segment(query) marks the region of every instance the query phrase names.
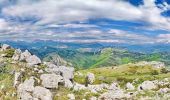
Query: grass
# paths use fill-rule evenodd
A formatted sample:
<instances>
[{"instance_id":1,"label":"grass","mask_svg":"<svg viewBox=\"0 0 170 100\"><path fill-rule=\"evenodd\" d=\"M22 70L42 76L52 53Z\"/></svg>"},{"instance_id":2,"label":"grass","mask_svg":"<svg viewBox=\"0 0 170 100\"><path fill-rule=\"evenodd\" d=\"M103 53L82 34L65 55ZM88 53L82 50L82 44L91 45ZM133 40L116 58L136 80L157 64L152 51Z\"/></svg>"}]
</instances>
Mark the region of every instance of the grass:
<instances>
[{"instance_id":1,"label":"grass","mask_svg":"<svg viewBox=\"0 0 170 100\"><path fill-rule=\"evenodd\" d=\"M82 70L78 71L84 75L82 76L77 76L76 74L74 79L76 82L84 84L85 82L85 77L88 72L91 72L95 74L95 79L96 77L94 84L107 83L109 84L113 82L113 81L117 81L123 84L123 85L128 82L131 82L136 79L141 80L137 83L141 83L145 80L149 80L162 79L170 76L170 73L165 74L160 72L160 69L157 69L150 66L135 66L132 64L128 64L117 67L113 67L97 68ZM102 80L99 78L103 77L103 79Z\"/></svg>"}]
</instances>

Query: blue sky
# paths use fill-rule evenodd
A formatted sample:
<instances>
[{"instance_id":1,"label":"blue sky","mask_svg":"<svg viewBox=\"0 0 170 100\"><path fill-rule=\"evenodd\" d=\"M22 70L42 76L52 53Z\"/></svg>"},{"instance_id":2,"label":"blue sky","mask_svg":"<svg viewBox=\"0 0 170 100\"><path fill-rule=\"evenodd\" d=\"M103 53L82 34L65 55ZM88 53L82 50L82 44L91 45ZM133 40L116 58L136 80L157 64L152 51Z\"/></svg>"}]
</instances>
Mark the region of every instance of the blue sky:
<instances>
[{"instance_id":1,"label":"blue sky","mask_svg":"<svg viewBox=\"0 0 170 100\"><path fill-rule=\"evenodd\" d=\"M70 0L8 0L0 0L0 40L19 40L30 41L39 39L44 40L50 40L68 42L75 42L90 43L94 42L111 43L118 43L141 44L149 44L166 43L170 43L170 0Z\"/></svg>"}]
</instances>

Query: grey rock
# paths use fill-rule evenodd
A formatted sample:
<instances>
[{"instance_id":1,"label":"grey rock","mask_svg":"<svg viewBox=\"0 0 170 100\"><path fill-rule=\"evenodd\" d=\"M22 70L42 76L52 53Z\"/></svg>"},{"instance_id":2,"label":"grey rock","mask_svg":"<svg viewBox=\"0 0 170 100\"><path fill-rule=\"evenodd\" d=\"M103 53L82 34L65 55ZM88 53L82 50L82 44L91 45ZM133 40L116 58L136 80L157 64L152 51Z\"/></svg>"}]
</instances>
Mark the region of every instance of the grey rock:
<instances>
[{"instance_id":1,"label":"grey rock","mask_svg":"<svg viewBox=\"0 0 170 100\"><path fill-rule=\"evenodd\" d=\"M31 56L31 53L27 50L26 50L22 53L21 53L20 57L20 61L26 61L27 58Z\"/></svg>"},{"instance_id":2,"label":"grey rock","mask_svg":"<svg viewBox=\"0 0 170 100\"><path fill-rule=\"evenodd\" d=\"M149 90L156 89L158 87L151 81L145 81L140 85L138 86L138 90Z\"/></svg>"},{"instance_id":3,"label":"grey rock","mask_svg":"<svg viewBox=\"0 0 170 100\"><path fill-rule=\"evenodd\" d=\"M34 83L35 81L32 76L30 79L24 81L24 83L22 83L18 86L17 91L18 97L22 100L28 100L26 99L30 100L28 99L32 97L30 95L29 92L32 92L34 89ZM32 99L31 98L31 100L32 100Z\"/></svg>"},{"instance_id":4,"label":"grey rock","mask_svg":"<svg viewBox=\"0 0 170 100\"><path fill-rule=\"evenodd\" d=\"M36 86L33 91L33 97L37 98L41 100L52 100L52 93L47 89L43 87L37 86Z\"/></svg>"},{"instance_id":5,"label":"grey rock","mask_svg":"<svg viewBox=\"0 0 170 100\"><path fill-rule=\"evenodd\" d=\"M73 88L73 84L70 80L66 79L64 81L64 85L65 87L71 89L69 88Z\"/></svg>"},{"instance_id":6,"label":"grey rock","mask_svg":"<svg viewBox=\"0 0 170 100\"><path fill-rule=\"evenodd\" d=\"M36 57L38 56L33 55L31 57L30 55L27 59L26 57L26 62L31 66L41 64L41 62L40 58Z\"/></svg>"},{"instance_id":7,"label":"grey rock","mask_svg":"<svg viewBox=\"0 0 170 100\"><path fill-rule=\"evenodd\" d=\"M15 72L14 78L14 82L13 86L15 87L18 86L21 80L22 75L21 72Z\"/></svg>"},{"instance_id":8,"label":"grey rock","mask_svg":"<svg viewBox=\"0 0 170 100\"><path fill-rule=\"evenodd\" d=\"M125 91L119 90L114 90L116 91L111 91L104 93L100 96L98 100L122 100L123 98L123 100L127 97L126 96L124 92Z\"/></svg>"},{"instance_id":9,"label":"grey rock","mask_svg":"<svg viewBox=\"0 0 170 100\"><path fill-rule=\"evenodd\" d=\"M3 44L1 48L1 51L4 51L8 49L11 49L11 46L7 44Z\"/></svg>"},{"instance_id":10,"label":"grey rock","mask_svg":"<svg viewBox=\"0 0 170 100\"><path fill-rule=\"evenodd\" d=\"M95 75L92 73L87 73L87 74L86 78L88 83L90 84L94 84L93 83L95 80Z\"/></svg>"},{"instance_id":11,"label":"grey rock","mask_svg":"<svg viewBox=\"0 0 170 100\"><path fill-rule=\"evenodd\" d=\"M53 74L42 74L40 77L40 78L42 81L42 85L46 88L58 88L58 83L63 82L63 78L59 75Z\"/></svg>"},{"instance_id":12,"label":"grey rock","mask_svg":"<svg viewBox=\"0 0 170 100\"><path fill-rule=\"evenodd\" d=\"M19 100L34 100L30 93L28 92L22 92L22 94L20 94Z\"/></svg>"},{"instance_id":13,"label":"grey rock","mask_svg":"<svg viewBox=\"0 0 170 100\"><path fill-rule=\"evenodd\" d=\"M112 90L120 90L120 87L118 83L114 82L109 86L109 88L107 89Z\"/></svg>"},{"instance_id":14,"label":"grey rock","mask_svg":"<svg viewBox=\"0 0 170 100\"><path fill-rule=\"evenodd\" d=\"M20 58L20 56L22 52L20 49L16 49L12 58L13 60L18 61Z\"/></svg>"},{"instance_id":15,"label":"grey rock","mask_svg":"<svg viewBox=\"0 0 170 100\"><path fill-rule=\"evenodd\" d=\"M69 94L66 96L70 99L68 100L75 100L75 95L73 94Z\"/></svg>"},{"instance_id":16,"label":"grey rock","mask_svg":"<svg viewBox=\"0 0 170 100\"><path fill-rule=\"evenodd\" d=\"M104 84L92 85L88 85L87 89L92 92L95 93L102 91L105 89L108 89L109 85L102 83Z\"/></svg>"},{"instance_id":17,"label":"grey rock","mask_svg":"<svg viewBox=\"0 0 170 100\"><path fill-rule=\"evenodd\" d=\"M47 65L48 69L47 67L45 70L50 73L55 73L55 74L63 76L64 79L66 79L70 80L74 78L74 68L72 67L61 66L57 66L54 64L47 62L44 64Z\"/></svg>"},{"instance_id":18,"label":"grey rock","mask_svg":"<svg viewBox=\"0 0 170 100\"><path fill-rule=\"evenodd\" d=\"M62 75L64 79L66 79L70 80L74 78L74 68L73 67L59 66L59 71L60 69L61 75Z\"/></svg>"},{"instance_id":19,"label":"grey rock","mask_svg":"<svg viewBox=\"0 0 170 100\"><path fill-rule=\"evenodd\" d=\"M87 87L84 87L86 86L78 83L75 83L73 89L74 91L87 90Z\"/></svg>"},{"instance_id":20,"label":"grey rock","mask_svg":"<svg viewBox=\"0 0 170 100\"><path fill-rule=\"evenodd\" d=\"M134 90L135 88L132 84L128 82L126 85L127 90Z\"/></svg>"}]
</instances>

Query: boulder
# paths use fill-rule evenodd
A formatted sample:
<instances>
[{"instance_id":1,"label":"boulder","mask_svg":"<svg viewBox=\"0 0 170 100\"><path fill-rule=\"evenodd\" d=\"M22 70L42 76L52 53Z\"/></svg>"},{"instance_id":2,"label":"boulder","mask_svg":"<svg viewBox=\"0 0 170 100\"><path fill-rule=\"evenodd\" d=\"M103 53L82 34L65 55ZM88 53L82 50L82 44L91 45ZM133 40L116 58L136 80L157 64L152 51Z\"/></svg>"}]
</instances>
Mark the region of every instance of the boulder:
<instances>
[{"instance_id":1,"label":"boulder","mask_svg":"<svg viewBox=\"0 0 170 100\"><path fill-rule=\"evenodd\" d=\"M30 93L28 92L23 92L23 93L19 95L21 96L17 99L22 100L34 100Z\"/></svg>"},{"instance_id":2,"label":"boulder","mask_svg":"<svg viewBox=\"0 0 170 100\"><path fill-rule=\"evenodd\" d=\"M42 74L40 77L40 78L42 81L42 83L43 87L48 88L58 88L58 83L63 82L63 78L59 75L53 74Z\"/></svg>"},{"instance_id":3,"label":"boulder","mask_svg":"<svg viewBox=\"0 0 170 100\"><path fill-rule=\"evenodd\" d=\"M87 90L87 87L84 87L86 86L78 83L75 83L73 89L74 91Z\"/></svg>"},{"instance_id":4,"label":"boulder","mask_svg":"<svg viewBox=\"0 0 170 100\"><path fill-rule=\"evenodd\" d=\"M116 90L114 91L109 91L102 94L101 93L101 97L100 95L98 100L126 100L125 97L126 99L126 95L123 90Z\"/></svg>"},{"instance_id":5,"label":"boulder","mask_svg":"<svg viewBox=\"0 0 170 100\"><path fill-rule=\"evenodd\" d=\"M87 83L89 84L93 84L93 83L95 80L95 75L92 73L87 73L86 80L87 78Z\"/></svg>"},{"instance_id":6,"label":"boulder","mask_svg":"<svg viewBox=\"0 0 170 100\"><path fill-rule=\"evenodd\" d=\"M73 86L73 84L70 80L66 79L64 81L64 86L67 88L71 89Z\"/></svg>"},{"instance_id":7,"label":"boulder","mask_svg":"<svg viewBox=\"0 0 170 100\"><path fill-rule=\"evenodd\" d=\"M156 89L158 87L151 81L144 81L140 86L139 84L138 89L141 90L149 90Z\"/></svg>"},{"instance_id":8,"label":"boulder","mask_svg":"<svg viewBox=\"0 0 170 100\"><path fill-rule=\"evenodd\" d=\"M17 90L18 98L20 98L20 100L32 100L28 98L32 98L30 94L28 94L34 90L34 83L35 81L32 76L30 79L24 81L24 83L22 83L18 86Z\"/></svg>"},{"instance_id":9,"label":"boulder","mask_svg":"<svg viewBox=\"0 0 170 100\"><path fill-rule=\"evenodd\" d=\"M11 46L7 44L3 44L1 48L1 51L4 51L8 49L11 49Z\"/></svg>"},{"instance_id":10,"label":"boulder","mask_svg":"<svg viewBox=\"0 0 170 100\"><path fill-rule=\"evenodd\" d=\"M95 93L96 91L96 93L101 91L105 89L108 89L109 86L108 85L103 83L104 84L92 85L88 85L87 89L90 91Z\"/></svg>"},{"instance_id":11,"label":"boulder","mask_svg":"<svg viewBox=\"0 0 170 100\"><path fill-rule=\"evenodd\" d=\"M22 52L20 49L16 49L12 58L13 60L18 61L20 58L20 56Z\"/></svg>"},{"instance_id":12,"label":"boulder","mask_svg":"<svg viewBox=\"0 0 170 100\"><path fill-rule=\"evenodd\" d=\"M119 84L115 82L113 82L109 87L108 89L111 90L119 90L120 88Z\"/></svg>"},{"instance_id":13,"label":"boulder","mask_svg":"<svg viewBox=\"0 0 170 100\"><path fill-rule=\"evenodd\" d=\"M22 53L21 53L20 57L20 61L26 61L27 58L31 56L31 53L27 50L26 50Z\"/></svg>"},{"instance_id":14,"label":"boulder","mask_svg":"<svg viewBox=\"0 0 170 100\"><path fill-rule=\"evenodd\" d=\"M22 75L21 72L15 72L14 78L14 82L13 86L15 87L18 86L21 80Z\"/></svg>"},{"instance_id":15,"label":"boulder","mask_svg":"<svg viewBox=\"0 0 170 100\"><path fill-rule=\"evenodd\" d=\"M18 92L27 91L28 92L32 92L34 88L34 85L35 81L33 77L31 77L31 78L24 81L24 83L22 83L18 86L17 90L18 88Z\"/></svg>"},{"instance_id":16,"label":"boulder","mask_svg":"<svg viewBox=\"0 0 170 100\"><path fill-rule=\"evenodd\" d=\"M134 90L135 88L132 84L128 82L126 85L127 90Z\"/></svg>"},{"instance_id":17,"label":"boulder","mask_svg":"<svg viewBox=\"0 0 170 100\"><path fill-rule=\"evenodd\" d=\"M59 71L60 71L62 76L63 76L64 79L72 80L74 77L74 68L73 67L59 66Z\"/></svg>"},{"instance_id":18,"label":"boulder","mask_svg":"<svg viewBox=\"0 0 170 100\"><path fill-rule=\"evenodd\" d=\"M158 91L159 93L164 94L170 92L170 89L168 88L160 88Z\"/></svg>"},{"instance_id":19,"label":"boulder","mask_svg":"<svg viewBox=\"0 0 170 100\"><path fill-rule=\"evenodd\" d=\"M44 63L48 68L45 69L46 72L50 73L54 73L58 75L60 75L61 72L60 71L58 66L52 63L48 62L44 62Z\"/></svg>"},{"instance_id":20,"label":"boulder","mask_svg":"<svg viewBox=\"0 0 170 100\"><path fill-rule=\"evenodd\" d=\"M33 91L33 97L37 98L41 100L52 100L52 93L47 89L43 87L37 86L36 86Z\"/></svg>"},{"instance_id":21,"label":"boulder","mask_svg":"<svg viewBox=\"0 0 170 100\"><path fill-rule=\"evenodd\" d=\"M26 58L26 62L31 66L41 64L41 62L40 58L39 58L35 55L31 55L33 56L28 56L30 57Z\"/></svg>"},{"instance_id":22,"label":"boulder","mask_svg":"<svg viewBox=\"0 0 170 100\"><path fill-rule=\"evenodd\" d=\"M69 94L66 96L70 99L68 100L75 100L75 95L73 94Z\"/></svg>"},{"instance_id":23,"label":"boulder","mask_svg":"<svg viewBox=\"0 0 170 100\"><path fill-rule=\"evenodd\" d=\"M74 68L72 67L61 66L57 66L54 64L47 62L44 64L47 65L48 68L44 69L48 72L51 73L55 73L55 74L63 76L64 79L72 80L74 77Z\"/></svg>"}]
</instances>

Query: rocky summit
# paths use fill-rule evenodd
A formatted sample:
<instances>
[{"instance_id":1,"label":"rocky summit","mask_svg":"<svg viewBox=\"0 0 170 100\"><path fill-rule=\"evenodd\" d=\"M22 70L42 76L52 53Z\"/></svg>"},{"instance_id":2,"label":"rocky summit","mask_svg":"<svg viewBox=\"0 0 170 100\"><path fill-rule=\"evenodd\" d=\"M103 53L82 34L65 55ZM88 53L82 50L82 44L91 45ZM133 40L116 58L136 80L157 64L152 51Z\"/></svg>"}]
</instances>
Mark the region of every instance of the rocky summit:
<instances>
[{"instance_id":1,"label":"rocky summit","mask_svg":"<svg viewBox=\"0 0 170 100\"><path fill-rule=\"evenodd\" d=\"M108 67L88 69L79 70L75 70L75 68L65 64L61 65L62 64L56 64L57 61L46 62L41 60L39 57L33 54L27 50L23 51L19 49L15 49L5 43L1 48L0 53L0 100L170 100L170 74L166 68L164 63L155 61L149 62L144 61L142 62L132 64L127 64L120 66Z\"/></svg>"}]
</instances>

